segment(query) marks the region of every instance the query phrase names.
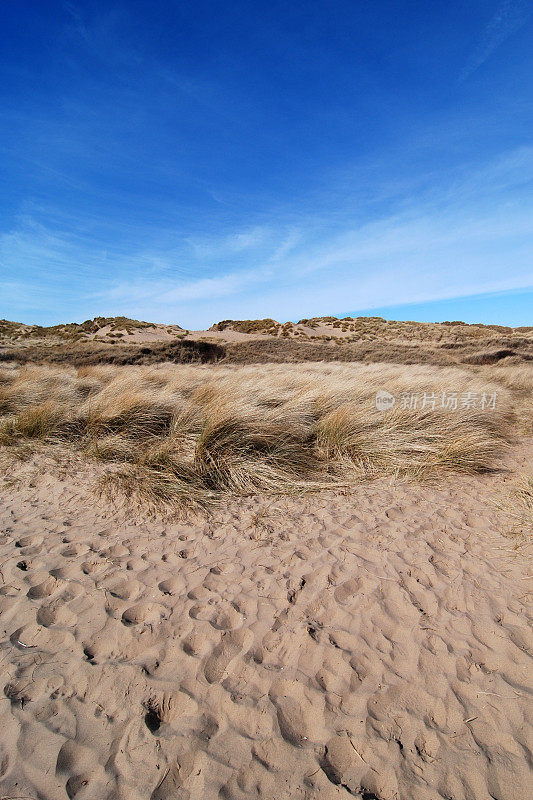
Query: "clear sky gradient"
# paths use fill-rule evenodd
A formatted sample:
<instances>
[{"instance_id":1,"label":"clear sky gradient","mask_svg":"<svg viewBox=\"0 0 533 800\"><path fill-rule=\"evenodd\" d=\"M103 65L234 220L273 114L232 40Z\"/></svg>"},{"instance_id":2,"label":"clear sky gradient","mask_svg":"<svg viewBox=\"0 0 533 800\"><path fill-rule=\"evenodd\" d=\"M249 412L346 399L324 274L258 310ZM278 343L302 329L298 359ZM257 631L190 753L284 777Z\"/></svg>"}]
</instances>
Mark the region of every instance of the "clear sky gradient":
<instances>
[{"instance_id":1,"label":"clear sky gradient","mask_svg":"<svg viewBox=\"0 0 533 800\"><path fill-rule=\"evenodd\" d=\"M459 2L314 1L148 2L137 0L3 0L0 10L0 317L47 324L118 314L200 328L224 318L274 317L283 320L320 315L366 313L401 319L457 319L518 325L533 324L533 4L527 0L471 0Z\"/></svg>"}]
</instances>

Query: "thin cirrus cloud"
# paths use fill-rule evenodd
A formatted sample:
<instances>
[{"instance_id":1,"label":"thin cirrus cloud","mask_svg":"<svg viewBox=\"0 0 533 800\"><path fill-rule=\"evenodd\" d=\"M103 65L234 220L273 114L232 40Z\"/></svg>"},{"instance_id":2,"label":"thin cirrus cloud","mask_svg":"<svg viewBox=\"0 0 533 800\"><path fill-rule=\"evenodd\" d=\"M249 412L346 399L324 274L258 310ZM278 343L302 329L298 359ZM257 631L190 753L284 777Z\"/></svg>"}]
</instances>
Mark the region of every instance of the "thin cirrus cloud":
<instances>
[{"instance_id":1,"label":"thin cirrus cloud","mask_svg":"<svg viewBox=\"0 0 533 800\"><path fill-rule=\"evenodd\" d=\"M288 235L286 249L275 249L282 230L263 231L261 246L249 249L247 267L202 280L175 280L171 278L153 282L141 281L133 287L123 281L99 294L100 303L137 309L148 308L155 317L171 321L169 316L187 327L206 326L220 317L280 316L284 319L319 314L344 308L365 308L525 288L533 285L530 264L530 242L533 236L533 203L517 202L512 185L498 203L472 201L473 186L469 184L463 202L430 205L426 197L403 212L349 227L343 231L323 236L317 234L313 226L302 225L295 236ZM482 180L479 191L486 188Z\"/></svg>"},{"instance_id":2,"label":"thin cirrus cloud","mask_svg":"<svg viewBox=\"0 0 533 800\"><path fill-rule=\"evenodd\" d=\"M504 0L499 5L495 13L483 30L482 34L461 75L461 80L465 80L484 64L494 52L509 37L525 25L532 11L531 3L520 0Z\"/></svg>"},{"instance_id":3,"label":"thin cirrus cloud","mask_svg":"<svg viewBox=\"0 0 533 800\"><path fill-rule=\"evenodd\" d=\"M269 316L291 319L348 309L368 308L527 288L532 285L530 243L533 238L533 204L529 190L533 169L533 149L520 148L453 180L443 180L422 195L406 197L386 214L360 220L356 207L339 218L328 214L325 202L323 216L300 214L288 227L284 211L273 213L266 224L236 231L220 230L217 235L177 238L167 232L168 241L160 240L157 247L132 247L129 241L111 250L72 230L47 227L29 217L21 221L19 228L0 237L0 262L4 267L3 293L9 292L17 317L27 319L51 296L62 309L76 308L76 318L118 314L180 324L190 329L207 327L219 318ZM21 278L32 273L32 293L24 293ZM147 235L141 229L139 240Z\"/></svg>"}]
</instances>

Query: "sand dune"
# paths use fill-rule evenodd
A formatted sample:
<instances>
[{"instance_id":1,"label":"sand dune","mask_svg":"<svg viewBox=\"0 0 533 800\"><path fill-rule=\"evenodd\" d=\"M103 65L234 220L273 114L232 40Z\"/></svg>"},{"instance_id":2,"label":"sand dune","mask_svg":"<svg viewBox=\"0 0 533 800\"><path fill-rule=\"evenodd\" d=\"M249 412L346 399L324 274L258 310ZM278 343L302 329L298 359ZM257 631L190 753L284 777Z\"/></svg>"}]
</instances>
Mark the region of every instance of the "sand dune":
<instances>
[{"instance_id":1,"label":"sand dune","mask_svg":"<svg viewBox=\"0 0 533 800\"><path fill-rule=\"evenodd\" d=\"M522 540L503 536L509 523L493 502L506 493L513 474L450 477L436 486L376 480L347 493L329 492L302 498L236 498L209 514L176 523L126 515L120 508L96 503L92 488L100 467L83 461L62 464L42 454L12 467L4 480L1 511L1 664L2 674L0 796L56 800L161 800L362 798L384 800L524 800L529 797L531 722L526 553ZM531 471L531 442L511 452L505 466L515 471Z\"/></svg>"},{"instance_id":2,"label":"sand dune","mask_svg":"<svg viewBox=\"0 0 533 800\"><path fill-rule=\"evenodd\" d=\"M496 325L468 324L458 321L435 323L401 322L375 317L344 318L322 317L282 323L272 319L254 320L224 320L213 325L207 330L184 330L181 326L146 322L120 317L98 317L81 323L69 323L45 327L0 320L0 361L68 363L79 366L99 363L130 364L166 362L223 362L236 364L329 361L451 365L455 363L478 364L497 363L504 359L513 359L516 363L533 360L533 328L527 326L516 328Z\"/></svg>"}]
</instances>

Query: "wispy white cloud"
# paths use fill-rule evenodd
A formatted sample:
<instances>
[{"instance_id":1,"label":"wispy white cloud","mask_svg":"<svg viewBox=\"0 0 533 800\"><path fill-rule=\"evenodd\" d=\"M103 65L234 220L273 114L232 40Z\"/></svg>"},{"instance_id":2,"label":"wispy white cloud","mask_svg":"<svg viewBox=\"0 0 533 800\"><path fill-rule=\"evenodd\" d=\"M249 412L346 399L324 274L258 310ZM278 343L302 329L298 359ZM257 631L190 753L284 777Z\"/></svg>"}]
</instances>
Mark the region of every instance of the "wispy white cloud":
<instances>
[{"instance_id":1,"label":"wispy white cloud","mask_svg":"<svg viewBox=\"0 0 533 800\"><path fill-rule=\"evenodd\" d=\"M0 316L32 320L27 315L41 314L52 296L64 319L117 314L181 324L189 328L205 327L220 318L267 316L289 319L347 310L443 299L481 293L521 289L532 285L533 198L528 181L533 181L533 149L521 149L503 155L454 181L443 179L424 193L411 195L385 213L361 220L356 210L349 211L332 225L325 206L324 218L301 213L296 224L288 225L283 215L271 215L267 223L231 232L221 228L217 235L162 238L157 245L136 246L128 236L122 246L110 249L91 242L90 235L42 225L26 216L17 228L0 236L0 263L4 278ZM31 295L23 292L24 281L34 286Z\"/></svg>"},{"instance_id":2,"label":"wispy white cloud","mask_svg":"<svg viewBox=\"0 0 533 800\"><path fill-rule=\"evenodd\" d=\"M196 238L189 238L188 242L195 257L200 259L215 258L219 258L254 249L261 245L266 239L268 232L265 228L260 227L256 227L251 229L239 231L228 235Z\"/></svg>"},{"instance_id":3,"label":"wispy white cloud","mask_svg":"<svg viewBox=\"0 0 533 800\"><path fill-rule=\"evenodd\" d=\"M173 305L178 305L185 302L200 301L208 302L216 298L238 295L249 289L254 285L263 283L268 280L268 271L264 269L257 269L236 273L229 273L218 276L189 281L178 281L168 278L149 282L143 281L125 281L118 283L112 287L93 293L89 297L105 302L107 306L110 301L120 306L143 303L149 305L167 309Z\"/></svg>"},{"instance_id":4,"label":"wispy white cloud","mask_svg":"<svg viewBox=\"0 0 533 800\"><path fill-rule=\"evenodd\" d=\"M461 80L465 80L488 60L495 50L508 38L526 23L532 11L531 3L524 0L503 0L499 5L495 13L484 29L478 42L461 75Z\"/></svg>"}]
</instances>

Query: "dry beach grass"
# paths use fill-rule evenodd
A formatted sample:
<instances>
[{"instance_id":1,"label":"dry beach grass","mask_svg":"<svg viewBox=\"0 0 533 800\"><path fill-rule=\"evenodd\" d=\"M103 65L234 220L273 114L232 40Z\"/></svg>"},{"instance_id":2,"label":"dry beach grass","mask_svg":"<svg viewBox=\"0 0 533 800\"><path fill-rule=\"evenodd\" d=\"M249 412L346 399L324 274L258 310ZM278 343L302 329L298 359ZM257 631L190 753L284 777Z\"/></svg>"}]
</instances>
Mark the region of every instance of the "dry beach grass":
<instances>
[{"instance_id":1,"label":"dry beach grass","mask_svg":"<svg viewBox=\"0 0 533 800\"><path fill-rule=\"evenodd\" d=\"M116 486L152 505L201 506L226 494L249 494L259 491L282 492L348 485L365 478L387 475L434 477L457 471L474 473L491 470L509 435L513 416L512 392L484 376L458 369L417 366L310 364L231 367L222 366L90 367L76 369L34 365L0 371L0 443L13 447L32 440L69 445L115 467L108 473L107 487ZM375 408L375 394L384 389L399 399L392 409L384 412ZM443 408L442 398L455 392L458 408ZM419 396L416 409L401 399L403 394ZM477 399L473 405L465 400L469 393ZM493 408L485 407L497 395Z\"/></svg>"}]
</instances>

